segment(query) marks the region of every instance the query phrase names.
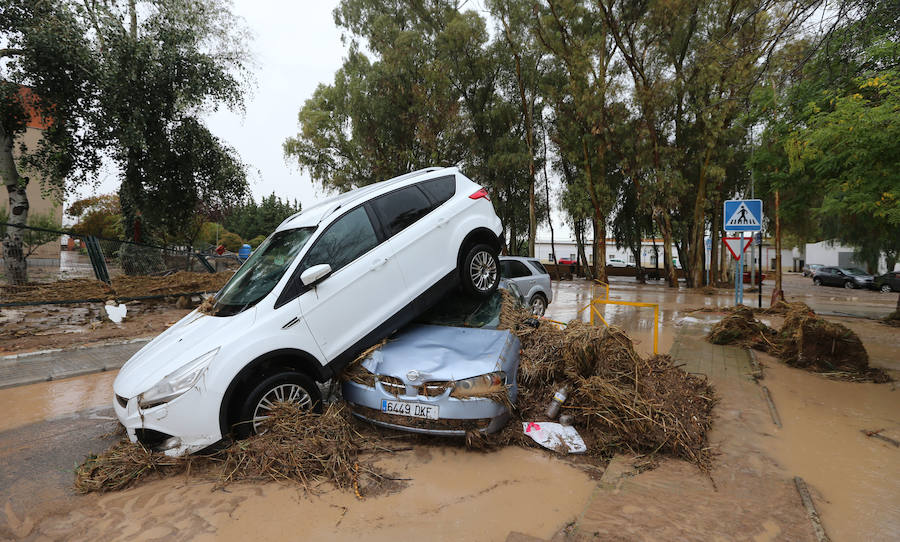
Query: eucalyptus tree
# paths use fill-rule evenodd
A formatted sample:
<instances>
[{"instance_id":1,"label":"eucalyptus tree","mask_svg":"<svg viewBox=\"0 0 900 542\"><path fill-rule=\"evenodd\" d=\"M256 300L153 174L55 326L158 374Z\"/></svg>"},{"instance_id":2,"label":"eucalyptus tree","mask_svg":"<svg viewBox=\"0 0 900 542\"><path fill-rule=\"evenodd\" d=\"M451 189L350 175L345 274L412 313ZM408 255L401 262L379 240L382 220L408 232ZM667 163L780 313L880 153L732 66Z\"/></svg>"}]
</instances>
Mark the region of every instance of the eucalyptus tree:
<instances>
[{"instance_id":1,"label":"eucalyptus tree","mask_svg":"<svg viewBox=\"0 0 900 542\"><path fill-rule=\"evenodd\" d=\"M606 179L606 172L610 166L608 154L609 138L608 107L615 90L611 67L613 43L596 12L587 3L571 0L549 0L545 3L534 4L532 29L552 60L552 68L548 73L543 87L548 106L554 109L556 132L551 138L564 162L578 166L592 208L594 277L606 282L606 247L607 227L615 199Z\"/></svg>"}]
</instances>

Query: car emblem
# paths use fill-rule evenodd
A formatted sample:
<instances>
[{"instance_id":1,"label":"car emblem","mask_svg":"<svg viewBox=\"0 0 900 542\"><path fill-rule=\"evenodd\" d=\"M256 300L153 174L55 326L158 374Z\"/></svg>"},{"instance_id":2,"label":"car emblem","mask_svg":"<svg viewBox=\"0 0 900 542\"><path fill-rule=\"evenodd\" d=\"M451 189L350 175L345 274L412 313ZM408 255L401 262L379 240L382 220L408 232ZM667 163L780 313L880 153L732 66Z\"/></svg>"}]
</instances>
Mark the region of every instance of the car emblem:
<instances>
[{"instance_id":1,"label":"car emblem","mask_svg":"<svg viewBox=\"0 0 900 542\"><path fill-rule=\"evenodd\" d=\"M413 370L412 370L407 373L407 376L408 380L413 382L419 379L420 375L419 371Z\"/></svg>"}]
</instances>

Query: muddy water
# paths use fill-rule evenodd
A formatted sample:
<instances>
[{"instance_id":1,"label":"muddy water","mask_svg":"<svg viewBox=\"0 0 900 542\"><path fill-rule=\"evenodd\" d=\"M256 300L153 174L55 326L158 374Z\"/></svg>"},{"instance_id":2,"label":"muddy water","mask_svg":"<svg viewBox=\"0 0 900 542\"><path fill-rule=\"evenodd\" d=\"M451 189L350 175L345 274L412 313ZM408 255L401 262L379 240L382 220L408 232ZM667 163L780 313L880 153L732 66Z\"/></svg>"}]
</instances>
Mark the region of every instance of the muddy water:
<instances>
[{"instance_id":1,"label":"muddy water","mask_svg":"<svg viewBox=\"0 0 900 542\"><path fill-rule=\"evenodd\" d=\"M673 290L653 284L640 286L635 283L614 282L610 286L609 299L615 301L654 303L659 305L658 353L666 353L670 349L679 320L686 317L704 319L709 318L702 313L687 315L686 311L702 307L717 307L731 304L729 299L720 295L710 295L690 290ZM593 296L606 296L605 289L582 280L553 282L553 301L547 309L547 318L567 322L573 320L586 322L590 319L588 306ZM647 355L653 353L654 308L607 304L598 307L603 318L611 325L621 328L631 337L638 352Z\"/></svg>"},{"instance_id":2,"label":"muddy water","mask_svg":"<svg viewBox=\"0 0 900 542\"><path fill-rule=\"evenodd\" d=\"M118 371L112 371L103 373L0 390L0 410L3 414L0 418L0 432L40 421L62 417L86 409L101 406L110 406L113 394L112 389L113 382Z\"/></svg>"},{"instance_id":3,"label":"muddy water","mask_svg":"<svg viewBox=\"0 0 900 542\"><path fill-rule=\"evenodd\" d=\"M485 454L453 448L420 447L414 452L402 452L380 462L399 477L412 478L407 488L390 495L358 500L352 492L339 492L320 486L317 495L308 495L294 485L272 483L263 485L232 485L225 491L213 491L211 484L193 482L182 478L158 481L135 489L95 498L89 506L80 507L63 517L47 518L35 530L54 539L168 539L177 535L179 539L218 541L271 540L505 540L511 530L547 539L580 514L595 485L583 472L539 452L513 448Z\"/></svg>"},{"instance_id":4,"label":"muddy water","mask_svg":"<svg viewBox=\"0 0 900 542\"><path fill-rule=\"evenodd\" d=\"M789 476L798 475L805 479L812 491L826 530L833 540L900 540L900 448L862 434L861 429L873 430L884 429L883 434L900 441L900 392L893 391L891 385L861 384L828 380L784 365L768 357L765 383L770 389L783 423L783 430L773 429L774 436L769 451Z\"/></svg>"}]
</instances>

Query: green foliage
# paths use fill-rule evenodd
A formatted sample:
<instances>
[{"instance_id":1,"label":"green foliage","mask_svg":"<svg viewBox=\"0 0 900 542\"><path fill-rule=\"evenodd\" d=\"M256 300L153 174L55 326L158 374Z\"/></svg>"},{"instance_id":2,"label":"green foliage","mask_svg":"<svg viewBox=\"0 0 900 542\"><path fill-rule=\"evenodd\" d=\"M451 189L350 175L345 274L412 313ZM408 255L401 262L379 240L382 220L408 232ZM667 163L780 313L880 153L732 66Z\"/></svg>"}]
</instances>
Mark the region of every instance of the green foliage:
<instances>
[{"instance_id":1,"label":"green foliage","mask_svg":"<svg viewBox=\"0 0 900 542\"><path fill-rule=\"evenodd\" d=\"M828 99L830 110L822 110L815 104L811 105L807 126L793 132L786 142L793 172L810 171L822 189L823 199L817 213L827 231L840 240L858 248L865 259L877 261L879 252L900 253L900 155L897 151L900 140L900 70L894 68L874 77L857 80L855 93L832 93Z\"/></svg>"},{"instance_id":2,"label":"green foliage","mask_svg":"<svg viewBox=\"0 0 900 542\"><path fill-rule=\"evenodd\" d=\"M251 245L251 248L255 249L265 240L266 236L260 235L258 236L253 238L246 242Z\"/></svg>"},{"instance_id":3,"label":"green foliage","mask_svg":"<svg viewBox=\"0 0 900 542\"><path fill-rule=\"evenodd\" d=\"M232 148L211 133L201 119L203 111L223 106L240 109L243 100L246 56L245 35L227 4L219 0L146 0L135 4L123 0L118 2L85 4L94 26L95 45L101 66L98 79L101 89L100 103L107 142L122 173L122 183L119 192L126 234L130 239L134 234L136 216L141 218L141 235L163 239L190 239L196 227L196 216L216 217L234 202L246 196L247 186L245 168ZM129 24L131 9L141 15Z\"/></svg>"},{"instance_id":4,"label":"green foliage","mask_svg":"<svg viewBox=\"0 0 900 542\"><path fill-rule=\"evenodd\" d=\"M515 83L515 66L505 41L490 41L485 18L473 11L458 12L455 2L437 0L425 6L377 0L343 0L335 11L335 22L349 33L349 50L345 62L330 85L321 85L299 112L300 133L284 142L284 152L322 186L343 191L429 166L461 165L466 174L487 187L513 247L528 231L529 172L529 156ZM365 41L372 58L362 52L359 41Z\"/></svg>"},{"instance_id":5,"label":"green foliage","mask_svg":"<svg viewBox=\"0 0 900 542\"><path fill-rule=\"evenodd\" d=\"M260 237L264 238L271 233L287 218L301 211L301 205L296 200L292 203L287 200L283 201L273 193L269 196L263 198L258 204L251 198L228 212L223 223L224 227L236 233L245 239Z\"/></svg>"},{"instance_id":6,"label":"green foliage","mask_svg":"<svg viewBox=\"0 0 900 542\"><path fill-rule=\"evenodd\" d=\"M16 164L21 171L0 171L3 184L27 183L27 179L17 179L19 174L42 179L45 190L59 193L65 188L90 179L99 166L102 144L96 136L97 110L94 106L98 90L95 78L98 67L87 36L88 22L76 6L66 2L36 2L29 0L7 0L0 12L0 34L3 38L0 60L0 138L14 139L25 131L30 109L34 116L47 122L39 144L31 149L18 144L19 157ZM20 85L28 86L30 92L20 93Z\"/></svg>"},{"instance_id":7,"label":"green foliage","mask_svg":"<svg viewBox=\"0 0 900 542\"><path fill-rule=\"evenodd\" d=\"M224 246L228 250L232 252L237 252L241 246L244 242L240 236L234 233L230 232L224 232L224 234L220 234L219 239L220 244Z\"/></svg>"},{"instance_id":8,"label":"green foliage","mask_svg":"<svg viewBox=\"0 0 900 542\"><path fill-rule=\"evenodd\" d=\"M121 213L118 196L114 194L107 194L80 199L69 205L65 214L79 221L71 227L72 231L84 235L91 235L108 238L121 238L122 234Z\"/></svg>"}]
</instances>

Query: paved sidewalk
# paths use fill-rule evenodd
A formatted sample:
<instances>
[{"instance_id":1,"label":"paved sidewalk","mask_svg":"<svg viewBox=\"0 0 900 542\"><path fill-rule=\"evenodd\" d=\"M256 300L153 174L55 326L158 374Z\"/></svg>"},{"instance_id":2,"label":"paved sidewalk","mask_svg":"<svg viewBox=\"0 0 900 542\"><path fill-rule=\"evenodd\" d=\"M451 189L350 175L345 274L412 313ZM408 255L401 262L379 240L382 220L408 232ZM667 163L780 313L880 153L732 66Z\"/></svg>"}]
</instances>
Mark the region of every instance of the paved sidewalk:
<instances>
[{"instance_id":1,"label":"paved sidewalk","mask_svg":"<svg viewBox=\"0 0 900 542\"><path fill-rule=\"evenodd\" d=\"M118 369L135 353L151 339L139 338L121 342L111 343L95 346L86 346L69 349L58 349L11 355L0 357L0 389L46 381L62 379L92 373Z\"/></svg>"}]
</instances>

